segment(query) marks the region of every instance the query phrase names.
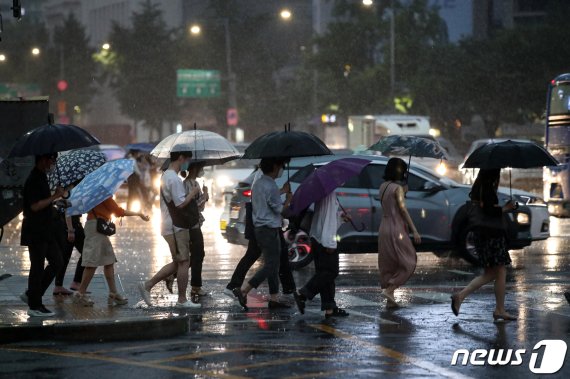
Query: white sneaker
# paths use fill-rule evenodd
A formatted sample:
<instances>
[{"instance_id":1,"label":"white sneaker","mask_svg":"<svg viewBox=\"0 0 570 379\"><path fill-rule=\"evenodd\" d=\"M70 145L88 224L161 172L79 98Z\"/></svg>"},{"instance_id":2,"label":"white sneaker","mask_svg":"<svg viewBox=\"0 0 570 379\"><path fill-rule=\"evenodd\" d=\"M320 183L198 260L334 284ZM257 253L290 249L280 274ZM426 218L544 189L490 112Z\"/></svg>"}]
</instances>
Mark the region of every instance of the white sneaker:
<instances>
[{"instance_id":1,"label":"white sneaker","mask_svg":"<svg viewBox=\"0 0 570 379\"><path fill-rule=\"evenodd\" d=\"M193 303L192 301L188 300L184 303L177 302L175 306L177 308L201 308L201 304L199 303Z\"/></svg>"},{"instance_id":2,"label":"white sneaker","mask_svg":"<svg viewBox=\"0 0 570 379\"><path fill-rule=\"evenodd\" d=\"M148 306L152 306L151 299L150 291L146 290L144 282L140 282L137 287L138 287L140 293L144 301Z\"/></svg>"},{"instance_id":3,"label":"white sneaker","mask_svg":"<svg viewBox=\"0 0 570 379\"><path fill-rule=\"evenodd\" d=\"M236 300L236 299L235 295L234 295L232 290L228 288L224 288L223 293L224 294L231 298L232 300Z\"/></svg>"},{"instance_id":4,"label":"white sneaker","mask_svg":"<svg viewBox=\"0 0 570 379\"><path fill-rule=\"evenodd\" d=\"M36 309L29 309L26 313L31 317L51 317L55 315L55 313L49 310L42 305L40 308Z\"/></svg>"}]
</instances>

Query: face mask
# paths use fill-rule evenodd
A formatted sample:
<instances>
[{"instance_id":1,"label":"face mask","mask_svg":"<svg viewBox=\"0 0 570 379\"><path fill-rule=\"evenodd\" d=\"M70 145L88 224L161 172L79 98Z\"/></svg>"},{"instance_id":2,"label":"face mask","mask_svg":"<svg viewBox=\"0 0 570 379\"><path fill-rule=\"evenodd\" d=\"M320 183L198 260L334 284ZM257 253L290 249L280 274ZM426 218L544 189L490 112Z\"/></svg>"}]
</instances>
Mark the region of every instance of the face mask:
<instances>
[{"instance_id":1,"label":"face mask","mask_svg":"<svg viewBox=\"0 0 570 379\"><path fill-rule=\"evenodd\" d=\"M191 162L185 161L186 162L182 163L181 168L180 166L181 171L187 171L189 167L190 163Z\"/></svg>"},{"instance_id":2,"label":"face mask","mask_svg":"<svg viewBox=\"0 0 570 379\"><path fill-rule=\"evenodd\" d=\"M197 175L197 177L202 177L204 174L204 170L202 169L201 168Z\"/></svg>"},{"instance_id":3,"label":"face mask","mask_svg":"<svg viewBox=\"0 0 570 379\"><path fill-rule=\"evenodd\" d=\"M277 178L281 178L283 174L284 170L283 171L283 167L281 167L278 172L277 177Z\"/></svg>"}]
</instances>

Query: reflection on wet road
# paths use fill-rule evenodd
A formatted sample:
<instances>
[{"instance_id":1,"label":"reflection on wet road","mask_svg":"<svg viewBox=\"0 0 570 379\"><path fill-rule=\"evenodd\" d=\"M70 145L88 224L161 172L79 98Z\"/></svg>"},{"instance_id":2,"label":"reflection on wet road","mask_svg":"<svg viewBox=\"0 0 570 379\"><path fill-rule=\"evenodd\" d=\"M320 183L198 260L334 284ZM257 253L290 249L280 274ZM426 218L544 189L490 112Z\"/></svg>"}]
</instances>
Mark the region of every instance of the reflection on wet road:
<instances>
[{"instance_id":1,"label":"reflection on wet road","mask_svg":"<svg viewBox=\"0 0 570 379\"><path fill-rule=\"evenodd\" d=\"M221 293L245 247L227 244L218 230L220 209L211 208L206 211L207 222L204 227L206 254L203 278L208 296L203 298L203 309L191 311L190 334L166 340L98 344L42 343L25 343L0 346L0 372L42 377L54 376L111 377L172 377L183 374L201 377L254 378L292 377L299 378L378 377L387 375L404 378L420 377L485 378L529 377L532 351L538 342L549 339L570 342L570 306L561 294L569 287L570 239L570 221L551 219L551 238L524 249L510 252L514 264L508 270L506 308L520 318L515 322L493 322L494 299L493 286L488 285L471 295L461 308L461 315L455 318L450 309L449 295L470 281L479 271L462 261L421 252L415 274L404 288L396 292L396 299L403 307L393 310L386 309L379 292L375 254L341 255L341 274L337 281L337 303L350 312L349 318L324 320L318 298L309 303L306 314L302 315L293 308L276 312L267 310L265 283L249 300L250 312L243 312L235 301ZM154 273L171 258L159 232L159 214L155 212L152 223L145 224L137 220L125 219L122 227L113 239L119 261L116 269L130 298L140 300L135 290L137 281ZM8 228L1 249L0 273L8 272L14 275L26 275L29 267L26 250L18 247L19 231L17 222ZM488 360L491 349L507 351L524 349L521 365L508 359L502 364L490 365ZM483 348L482 366L472 356L463 364L451 365L455 351L465 349L469 354ZM297 284L302 285L312 274L312 266L294 273ZM566 356L566 365L552 377L570 377L570 365ZM284 296L285 300L293 305L293 300ZM545 349L535 351L542 355ZM70 267L75 265L75 256Z\"/></svg>"}]
</instances>

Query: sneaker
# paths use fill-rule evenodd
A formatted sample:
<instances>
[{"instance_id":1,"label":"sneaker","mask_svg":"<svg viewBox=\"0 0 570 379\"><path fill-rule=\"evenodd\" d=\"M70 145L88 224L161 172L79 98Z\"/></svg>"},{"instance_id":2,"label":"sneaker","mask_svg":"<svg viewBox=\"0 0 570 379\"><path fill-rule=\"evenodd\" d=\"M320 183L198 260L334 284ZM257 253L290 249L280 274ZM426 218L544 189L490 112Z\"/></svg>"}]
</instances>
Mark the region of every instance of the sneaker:
<instances>
[{"instance_id":1,"label":"sneaker","mask_svg":"<svg viewBox=\"0 0 570 379\"><path fill-rule=\"evenodd\" d=\"M268 304L268 308L271 309L286 309L291 308L291 306L282 302L269 300Z\"/></svg>"},{"instance_id":2,"label":"sneaker","mask_svg":"<svg viewBox=\"0 0 570 379\"><path fill-rule=\"evenodd\" d=\"M40 308L36 309L29 309L26 313L31 317L51 317L55 316L55 313L49 310L42 305Z\"/></svg>"},{"instance_id":3,"label":"sneaker","mask_svg":"<svg viewBox=\"0 0 570 379\"><path fill-rule=\"evenodd\" d=\"M23 293L18 297L26 304L28 304L28 297L26 292L24 293Z\"/></svg>"},{"instance_id":4,"label":"sneaker","mask_svg":"<svg viewBox=\"0 0 570 379\"><path fill-rule=\"evenodd\" d=\"M335 317L346 317L350 314L343 309L337 307L335 308L334 308L332 313L328 314L325 313L325 318L327 319Z\"/></svg>"},{"instance_id":5,"label":"sneaker","mask_svg":"<svg viewBox=\"0 0 570 379\"><path fill-rule=\"evenodd\" d=\"M137 287L138 287L140 293L144 301L149 307L152 306L151 299L150 291L146 290L144 282L140 282Z\"/></svg>"},{"instance_id":6,"label":"sneaker","mask_svg":"<svg viewBox=\"0 0 570 379\"><path fill-rule=\"evenodd\" d=\"M87 295L83 295L78 292L76 292L73 296L73 302L74 304L86 307L90 307L94 305L94 303Z\"/></svg>"},{"instance_id":7,"label":"sneaker","mask_svg":"<svg viewBox=\"0 0 570 379\"><path fill-rule=\"evenodd\" d=\"M295 302L300 313L304 315L306 303L306 297L299 293L295 292L293 293L295 301Z\"/></svg>"},{"instance_id":8,"label":"sneaker","mask_svg":"<svg viewBox=\"0 0 570 379\"><path fill-rule=\"evenodd\" d=\"M237 287L239 288L234 288L232 291L234 295L238 300L241 306L246 310L248 310L247 303L247 297L242 294L241 288Z\"/></svg>"},{"instance_id":9,"label":"sneaker","mask_svg":"<svg viewBox=\"0 0 570 379\"><path fill-rule=\"evenodd\" d=\"M201 308L201 304L199 303L195 303L190 300L188 300L184 303L177 302L175 306L177 308L182 308L180 309L189 308Z\"/></svg>"},{"instance_id":10,"label":"sneaker","mask_svg":"<svg viewBox=\"0 0 570 379\"><path fill-rule=\"evenodd\" d=\"M233 292L233 289L227 288L227 287L223 290L223 294L227 295L229 297L234 300L236 299L236 297Z\"/></svg>"}]
</instances>

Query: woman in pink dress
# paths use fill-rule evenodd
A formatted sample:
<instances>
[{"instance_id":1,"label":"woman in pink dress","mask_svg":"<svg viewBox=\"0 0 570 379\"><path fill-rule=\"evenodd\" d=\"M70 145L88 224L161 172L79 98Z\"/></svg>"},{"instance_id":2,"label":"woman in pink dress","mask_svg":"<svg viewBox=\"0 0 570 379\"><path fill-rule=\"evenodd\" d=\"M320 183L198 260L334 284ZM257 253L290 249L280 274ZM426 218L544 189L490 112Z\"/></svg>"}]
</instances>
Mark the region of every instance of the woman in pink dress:
<instances>
[{"instance_id":1,"label":"woman in pink dress","mask_svg":"<svg viewBox=\"0 0 570 379\"><path fill-rule=\"evenodd\" d=\"M387 307L398 307L394 297L394 291L408 280L415 270L417 259L415 249L409 236L409 230L412 231L414 243L417 244L421 243L421 239L410 217L405 204L405 182L407 178L407 165L401 158L391 158L388 162L384 176L384 180L379 189L382 212L382 217L379 230L378 245L379 249L378 262L382 292L382 296L387 299Z\"/></svg>"}]
</instances>

